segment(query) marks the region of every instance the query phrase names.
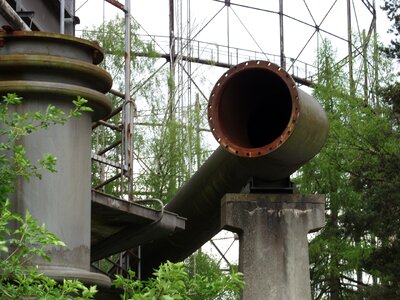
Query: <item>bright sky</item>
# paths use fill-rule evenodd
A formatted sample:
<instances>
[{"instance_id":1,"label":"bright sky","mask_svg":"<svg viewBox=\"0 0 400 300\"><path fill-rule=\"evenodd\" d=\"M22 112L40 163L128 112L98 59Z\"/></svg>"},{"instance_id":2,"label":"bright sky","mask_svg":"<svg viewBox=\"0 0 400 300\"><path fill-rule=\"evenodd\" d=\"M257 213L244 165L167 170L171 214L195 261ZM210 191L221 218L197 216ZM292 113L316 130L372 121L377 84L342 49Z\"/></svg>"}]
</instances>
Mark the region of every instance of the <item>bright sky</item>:
<instances>
[{"instance_id":1,"label":"bright sky","mask_svg":"<svg viewBox=\"0 0 400 300\"><path fill-rule=\"evenodd\" d=\"M175 18L181 20L182 26L176 24L175 29L176 35L186 36L185 32L187 28L192 32L192 36L202 30L196 37L197 40L224 45L241 48L250 49L267 53L279 54L279 16L275 12L279 11L278 1L248 0L232 0L236 5L232 4L230 9L225 8L223 3L211 0L175 0ZM324 1L316 0L290 0L284 1L284 12L288 17L284 18L285 41L285 53L287 57L296 57L300 54L299 59L311 63L310 59L314 58L318 38L330 38L335 46L345 55L347 48L346 42L347 36L347 0L329 0ZM158 35L167 36L169 29L169 0L131 0L131 14L144 30L151 35ZM78 30L101 24L103 20L112 18L117 14L122 15L120 11L107 2L98 0L76 0L77 15L81 20L81 24L77 26ZM372 18L371 14L361 0L351 0L353 32L369 28ZM377 0L378 33L387 40L386 32L389 25L385 13L378 9L384 0ZM314 33L315 29L305 23L320 26L320 35ZM244 7L243 6L257 6L257 10ZM204 26L214 15L215 17L208 25ZM124 0L119 1L124 4ZM188 16L190 10L190 20Z\"/></svg>"},{"instance_id":2,"label":"bright sky","mask_svg":"<svg viewBox=\"0 0 400 300\"><path fill-rule=\"evenodd\" d=\"M264 59L279 64L280 43L279 30L279 1L249 0L231 0L232 4L228 9L221 0L175 0L175 36L188 37L187 32L191 32L190 37L196 40L213 44L208 46L200 45L200 52L203 59L216 60L218 50L220 61L228 62L227 47L217 47L216 44L230 47L230 62L236 65L236 56L240 57L238 62L251 59ZM348 52L347 43L347 0L283 0L284 6L284 45L288 72L303 77L307 68L307 75L315 74L314 70L303 63L315 64L318 47L322 39L328 38L336 49L339 60L346 57ZM169 10L169 0L131 0L131 13L133 17L141 26L140 33L166 37L162 39L157 38L158 43L168 54ZM103 20L114 19L116 15L123 16L121 11L105 1L97 0L76 0L77 15L82 23L76 27L78 31L83 29L101 25ZM368 31L372 20L372 15L364 3L373 1L350 0L352 15L352 21L353 33L359 37L362 30ZM384 0L377 0L377 26L379 34L383 43L388 44L390 40L387 30L390 25L385 14L380 8ZM209 83L206 92L225 70L215 67L213 72L206 76ZM249 52L239 51L237 55L235 47L260 52L256 55L250 56ZM299 60L293 67L290 58ZM319 35L315 31L315 24L320 28ZM258 9L249 9L249 5ZM249 58L243 59L244 54Z\"/></svg>"}]
</instances>

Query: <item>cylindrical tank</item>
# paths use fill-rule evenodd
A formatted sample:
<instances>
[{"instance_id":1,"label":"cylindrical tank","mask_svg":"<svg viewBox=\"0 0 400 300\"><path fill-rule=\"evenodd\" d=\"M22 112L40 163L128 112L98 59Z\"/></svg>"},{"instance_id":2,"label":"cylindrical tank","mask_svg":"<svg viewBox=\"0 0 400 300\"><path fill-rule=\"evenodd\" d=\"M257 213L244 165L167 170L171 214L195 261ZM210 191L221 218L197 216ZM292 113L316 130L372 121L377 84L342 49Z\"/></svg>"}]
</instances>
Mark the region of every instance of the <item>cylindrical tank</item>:
<instances>
[{"instance_id":1,"label":"cylindrical tank","mask_svg":"<svg viewBox=\"0 0 400 300\"><path fill-rule=\"evenodd\" d=\"M51 153L57 157L57 173L51 173L44 171L42 179L32 178L28 181L20 178L16 182L15 192L11 197L13 209L23 216L28 211L66 244L66 247L53 247L49 249L51 263L39 259L32 262L39 266L39 271L57 280L76 278L86 283L107 286L111 283L109 278L103 275L90 272L91 176L91 122L106 117L111 111L111 101L103 94L111 88L112 80L109 74L97 66L103 60L103 53L98 44L70 36L40 32L15 32L11 34L0 34L0 97L11 92L23 97L23 103L15 107L19 113L45 111L50 103L67 113L73 108L72 101L80 96L88 100L88 105L93 109L92 113L84 113L78 118L73 118L63 125L56 125L24 137L20 142L25 148L28 157L33 163L42 157L44 153Z\"/></svg>"},{"instance_id":2,"label":"cylindrical tank","mask_svg":"<svg viewBox=\"0 0 400 300\"><path fill-rule=\"evenodd\" d=\"M187 218L186 229L168 238L145 246L143 252L143 272L146 277L151 274L152 269L165 260L178 261L184 259L220 231L220 202L225 193L239 193L251 177L266 182L278 181L288 177L318 153L326 141L329 125L325 112L315 99L298 88L289 74L277 65L266 61L248 61L235 66L222 75L211 92L208 108L209 123L213 134L221 146L217 149L167 205L166 209Z\"/></svg>"}]
</instances>

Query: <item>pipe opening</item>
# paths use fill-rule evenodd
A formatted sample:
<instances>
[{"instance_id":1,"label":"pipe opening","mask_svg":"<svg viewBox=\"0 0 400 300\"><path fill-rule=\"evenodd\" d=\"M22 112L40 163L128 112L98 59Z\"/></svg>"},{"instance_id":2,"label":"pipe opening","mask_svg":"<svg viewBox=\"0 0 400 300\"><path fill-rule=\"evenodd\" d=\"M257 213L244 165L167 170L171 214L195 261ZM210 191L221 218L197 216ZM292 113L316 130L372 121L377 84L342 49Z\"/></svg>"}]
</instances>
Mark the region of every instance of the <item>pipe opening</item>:
<instances>
[{"instance_id":1,"label":"pipe opening","mask_svg":"<svg viewBox=\"0 0 400 300\"><path fill-rule=\"evenodd\" d=\"M246 148L259 148L269 145L281 136L290 121L292 110L292 100L289 88L283 79L278 75L269 69L253 68L244 69L231 76L221 87L218 112L218 117L222 135L226 137L231 143L239 147Z\"/></svg>"}]
</instances>

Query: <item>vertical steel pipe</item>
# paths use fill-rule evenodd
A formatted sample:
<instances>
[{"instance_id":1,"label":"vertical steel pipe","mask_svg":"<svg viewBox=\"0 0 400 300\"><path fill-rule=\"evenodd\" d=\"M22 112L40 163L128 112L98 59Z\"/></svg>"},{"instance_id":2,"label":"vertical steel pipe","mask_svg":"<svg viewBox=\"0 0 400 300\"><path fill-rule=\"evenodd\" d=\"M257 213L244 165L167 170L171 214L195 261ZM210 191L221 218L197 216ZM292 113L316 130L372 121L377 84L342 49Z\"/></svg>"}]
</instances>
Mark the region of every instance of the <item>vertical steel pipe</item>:
<instances>
[{"instance_id":1,"label":"vertical steel pipe","mask_svg":"<svg viewBox=\"0 0 400 300\"><path fill-rule=\"evenodd\" d=\"M60 0L60 33L63 34L65 33L65 0Z\"/></svg>"},{"instance_id":2,"label":"vertical steel pipe","mask_svg":"<svg viewBox=\"0 0 400 300\"><path fill-rule=\"evenodd\" d=\"M283 1L285 0L279 0L279 18L280 38L280 66L285 69L286 69L286 61L284 49L284 20L283 5Z\"/></svg>"}]
</instances>

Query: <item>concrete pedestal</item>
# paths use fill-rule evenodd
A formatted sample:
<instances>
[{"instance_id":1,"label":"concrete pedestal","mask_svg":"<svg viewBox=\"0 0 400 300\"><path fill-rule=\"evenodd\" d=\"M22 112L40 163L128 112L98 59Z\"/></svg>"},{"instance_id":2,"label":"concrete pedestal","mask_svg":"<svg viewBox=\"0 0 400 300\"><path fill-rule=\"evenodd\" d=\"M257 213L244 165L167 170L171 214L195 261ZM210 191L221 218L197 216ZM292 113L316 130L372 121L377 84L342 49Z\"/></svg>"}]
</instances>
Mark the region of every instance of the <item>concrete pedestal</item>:
<instances>
[{"instance_id":1,"label":"concrete pedestal","mask_svg":"<svg viewBox=\"0 0 400 300\"><path fill-rule=\"evenodd\" d=\"M238 232L240 240L239 270L244 273L245 285L242 295L242 299L249 300L275 299L279 300L292 299L311 299L308 246L307 234L324 226L325 219L324 214L325 198L321 195L306 196L287 194L227 194L222 198L221 224L225 229Z\"/></svg>"}]
</instances>

